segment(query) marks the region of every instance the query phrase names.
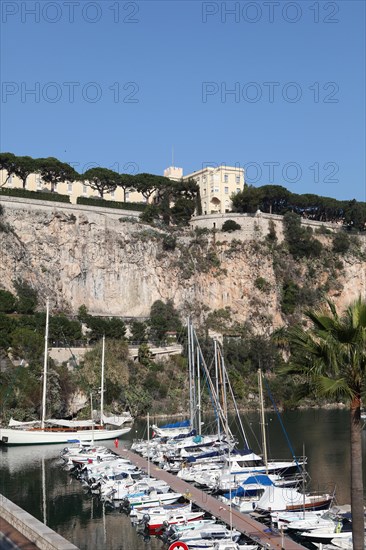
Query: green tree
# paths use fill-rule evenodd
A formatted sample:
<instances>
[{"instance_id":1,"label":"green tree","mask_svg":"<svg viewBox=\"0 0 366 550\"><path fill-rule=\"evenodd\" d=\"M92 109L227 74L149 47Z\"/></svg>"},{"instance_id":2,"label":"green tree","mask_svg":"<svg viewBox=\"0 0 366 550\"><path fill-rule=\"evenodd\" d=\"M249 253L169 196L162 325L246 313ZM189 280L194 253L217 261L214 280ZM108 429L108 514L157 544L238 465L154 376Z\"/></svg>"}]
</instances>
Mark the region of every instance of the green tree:
<instances>
[{"instance_id":1,"label":"green tree","mask_svg":"<svg viewBox=\"0 0 366 550\"><path fill-rule=\"evenodd\" d=\"M362 442L361 397L366 388L366 303L360 298L349 306L343 315L339 316L333 302L328 302L328 310L314 311L309 311L305 314L312 324L308 331L301 327L292 327L288 333L292 352L291 365L285 370L288 373L305 375L311 389L315 394L331 396L342 396L350 400L350 442L351 464L351 496L353 548L359 550L364 549L364 513L363 490L362 457Z\"/></svg>"},{"instance_id":2,"label":"green tree","mask_svg":"<svg viewBox=\"0 0 366 550\"><path fill-rule=\"evenodd\" d=\"M106 388L105 401L107 405L112 403L115 399L121 403L121 411L124 407L123 401L124 389L129 384L128 355L128 347L127 342L119 340L106 339L105 344L105 384ZM99 390L101 382L101 365L102 343L98 342L94 348L84 356L84 361L77 374L78 382L84 389L87 393Z\"/></svg>"},{"instance_id":3,"label":"green tree","mask_svg":"<svg viewBox=\"0 0 366 550\"><path fill-rule=\"evenodd\" d=\"M311 229L302 227L300 216L291 212L287 212L283 218L285 236L288 245L289 251L294 258L313 257L320 257L322 250L322 246L320 242L312 237Z\"/></svg>"},{"instance_id":4,"label":"green tree","mask_svg":"<svg viewBox=\"0 0 366 550\"><path fill-rule=\"evenodd\" d=\"M14 284L15 289L17 293L18 300L17 305L17 313L28 314L34 313L36 307L38 302L38 298L37 291L30 286L26 282L18 280Z\"/></svg>"},{"instance_id":5,"label":"green tree","mask_svg":"<svg viewBox=\"0 0 366 550\"><path fill-rule=\"evenodd\" d=\"M10 335L13 354L20 359L24 359L28 363L32 364L41 362L44 345L44 339L40 334L31 329L24 327L17 327L11 335Z\"/></svg>"},{"instance_id":6,"label":"green tree","mask_svg":"<svg viewBox=\"0 0 366 550\"><path fill-rule=\"evenodd\" d=\"M37 173L39 173L43 181L51 186L51 191L55 192L57 184L62 182L69 181L71 182L76 180L78 176L77 172L69 164L62 162L56 158L52 157L44 158L35 159L35 164Z\"/></svg>"},{"instance_id":7,"label":"green tree","mask_svg":"<svg viewBox=\"0 0 366 550\"><path fill-rule=\"evenodd\" d=\"M159 299L152 304L150 312L150 320L151 334L152 338L158 342L164 341L167 331L175 331L179 332L182 328L178 313L175 309L172 300L168 300L166 304Z\"/></svg>"},{"instance_id":8,"label":"green tree","mask_svg":"<svg viewBox=\"0 0 366 550\"><path fill-rule=\"evenodd\" d=\"M56 340L66 342L71 342L75 340L80 340L82 337L82 331L80 322L76 320L72 320L68 319L64 314L59 316L51 316L49 324L49 336L51 340Z\"/></svg>"},{"instance_id":9,"label":"green tree","mask_svg":"<svg viewBox=\"0 0 366 550\"><path fill-rule=\"evenodd\" d=\"M259 206L260 210L272 214L283 214L287 209L288 205L288 201L291 195L291 193L285 188L281 186L277 185L267 185L260 188L261 194L261 202Z\"/></svg>"},{"instance_id":10,"label":"green tree","mask_svg":"<svg viewBox=\"0 0 366 550\"><path fill-rule=\"evenodd\" d=\"M31 157L27 156L16 156L15 159L14 169L14 173L22 182L24 189L26 186L26 182L29 175L37 171L37 161Z\"/></svg>"},{"instance_id":11,"label":"green tree","mask_svg":"<svg viewBox=\"0 0 366 550\"><path fill-rule=\"evenodd\" d=\"M334 233L332 247L334 252L341 254L343 254L347 253L350 247L351 243L351 242L350 238L348 234L343 232L339 232L335 234Z\"/></svg>"},{"instance_id":12,"label":"green tree","mask_svg":"<svg viewBox=\"0 0 366 550\"><path fill-rule=\"evenodd\" d=\"M118 173L106 168L96 167L88 170L78 178L94 190L98 192L101 198L103 198L104 194L115 190L121 177Z\"/></svg>"},{"instance_id":13,"label":"green tree","mask_svg":"<svg viewBox=\"0 0 366 550\"><path fill-rule=\"evenodd\" d=\"M273 244L277 242L277 237L275 225L273 220L271 219L268 224L268 234L266 235L266 239L268 243Z\"/></svg>"},{"instance_id":14,"label":"green tree","mask_svg":"<svg viewBox=\"0 0 366 550\"><path fill-rule=\"evenodd\" d=\"M260 206L262 198L262 193L260 189L250 185L247 186L241 191L232 197L233 211L237 212L246 213L255 213Z\"/></svg>"},{"instance_id":15,"label":"green tree","mask_svg":"<svg viewBox=\"0 0 366 550\"><path fill-rule=\"evenodd\" d=\"M134 188L134 176L131 174L119 174L117 179L116 182L117 186L122 188L124 193L124 202L126 202L126 192Z\"/></svg>"},{"instance_id":16,"label":"green tree","mask_svg":"<svg viewBox=\"0 0 366 550\"><path fill-rule=\"evenodd\" d=\"M140 220L146 223L152 224L150 223L152 223L160 218L160 212L161 212L158 206L159 205L152 204L148 204L143 213L140 216Z\"/></svg>"},{"instance_id":17,"label":"green tree","mask_svg":"<svg viewBox=\"0 0 366 550\"><path fill-rule=\"evenodd\" d=\"M3 185L6 185L7 182L12 175L16 173L14 172L15 166L15 161L16 157L13 153L5 152L4 153L0 153L0 170L6 170L7 174L7 176L5 180Z\"/></svg>"},{"instance_id":18,"label":"green tree","mask_svg":"<svg viewBox=\"0 0 366 550\"><path fill-rule=\"evenodd\" d=\"M0 312L8 313L12 313L15 311L16 307L16 299L14 295L10 292L5 290L0 289Z\"/></svg>"},{"instance_id":19,"label":"green tree","mask_svg":"<svg viewBox=\"0 0 366 550\"><path fill-rule=\"evenodd\" d=\"M146 173L142 173L134 176L134 188L145 197L146 201L148 201L151 195L159 189L163 189L167 185L168 179L164 177Z\"/></svg>"},{"instance_id":20,"label":"green tree","mask_svg":"<svg viewBox=\"0 0 366 550\"><path fill-rule=\"evenodd\" d=\"M175 202L174 206L171 208L171 212L172 222L177 225L188 225L191 218L194 212L195 208L195 201L189 198L183 197L179 197Z\"/></svg>"},{"instance_id":21,"label":"green tree","mask_svg":"<svg viewBox=\"0 0 366 550\"><path fill-rule=\"evenodd\" d=\"M5 350L9 348L11 344L11 334L16 326L16 321L11 317L0 312L0 348L5 349Z\"/></svg>"},{"instance_id":22,"label":"green tree","mask_svg":"<svg viewBox=\"0 0 366 550\"><path fill-rule=\"evenodd\" d=\"M146 334L147 328L145 323L138 321L133 321L130 327L131 332L130 341L130 342L143 343L147 341L147 336Z\"/></svg>"},{"instance_id":23,"label":"green tree","mask_svg":"<svg viewBox=\"0 0 366 550\"><path fill-rule=\"evenodd\" d=\"M286 315L293 314L295 310L297 305L299 304L300 290L299 286L291 280L287 280L283 285L282 291L281 308L282 312Z\"/></svg>"}]
</instances>

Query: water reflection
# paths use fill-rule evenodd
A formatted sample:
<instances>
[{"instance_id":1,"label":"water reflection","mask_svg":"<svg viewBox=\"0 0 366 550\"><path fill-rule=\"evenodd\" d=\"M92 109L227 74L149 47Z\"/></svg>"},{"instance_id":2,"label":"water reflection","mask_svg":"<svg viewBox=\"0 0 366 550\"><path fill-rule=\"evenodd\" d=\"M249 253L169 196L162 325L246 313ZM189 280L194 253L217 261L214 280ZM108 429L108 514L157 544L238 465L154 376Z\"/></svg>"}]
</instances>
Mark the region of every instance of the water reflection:
<instances>
[{"instance_id":1,"label":"water reflection","mask_svg":"<svg viewBox=\"0 0 366 550\"><path fill-rule=\"evenodd\" d=\"M48 525L82 550L104 549L113 550L155 550L163 548L161 542L154 538L146 541L131 524L130 519L122 514L104 507L98 499L86 494L81 484L60 468L59 454L64 445L26 447L0 448L0 492L43 522L45 512ZM295 454L301 456L304 448L309 461L308 468L311 478L311 490L332 491L335 484L337 488L337 500L339 504L350 503L349 486L350 465L349 444L349 416L347 411L339 410L312 410L289 412L282 417ZM269 456L273 458L290 458L291 454L276 415L272 413L266 413ZM243 415L244 426L253 449L257 452L260 438L258 414ZM125 436L123 445L129 445L133 437L145 435L146 424L142 421L134 426L134 430ZM211 417L204 418L206 428L215 423ZM366 429L363 434L363 449L365 455L366 443ZM232 428L243 445L234 422Z\"/></svg>"}]
</instances>

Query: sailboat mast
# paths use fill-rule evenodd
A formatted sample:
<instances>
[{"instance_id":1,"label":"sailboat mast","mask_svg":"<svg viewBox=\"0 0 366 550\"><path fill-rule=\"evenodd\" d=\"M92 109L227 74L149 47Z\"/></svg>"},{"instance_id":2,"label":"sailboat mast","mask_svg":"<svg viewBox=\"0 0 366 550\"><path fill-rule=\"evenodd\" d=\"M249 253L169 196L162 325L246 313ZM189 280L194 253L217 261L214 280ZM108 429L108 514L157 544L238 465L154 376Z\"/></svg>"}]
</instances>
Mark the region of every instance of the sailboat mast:
<instances>
[{"instance_id":1,"label":"sailboat mast","mask_svg":"<svg viewBox=\"0 0 366 550\"><path fill-rule=\"evenodd\" d=\"M198 396L197 402L198 422L197 431L198 435L201 435L201 423L202 425L201 416L201 392L200 371L200 355L198 347L197 348L197 392Z\"/></svg>"},{"instance_id":2,"label":"sailboat mast","mask_svg":"<svg viewBox=\"0 0 366 550\"><path fill-rule=\"evenodd\" d=\"M216 390L216 395L217 417L217 423L218 439L220 439L220 421L219 410L220 406L219 389L218 365L217 348L217 342L215 338L214 343L214 352L215 368Z\"/></svg>"},{"instance_id":3,"label":"sailboat mast","mask_svg":"<svg viewBox=\"0 0 366 550\"><path fill-rule=\"evenodd\" d=\"M150 476L150 416L148 412L147 414L147 457L148 465L147 474L149 478Z\"/></svg>"},{"instance_id":4,"label":"sailboat mast","mask_svg":"<svg viewBox=\"0 0 366 550\"><path fill-rule=\"evenodd\" d=\"M46 303L46 319L45 336L44 359L43 382L42 404L41 427L44 430L46 415L46 403L47 381L47 377L48 355L48 344L49 322L49 298L47 298Z\"/></svg>"},{"instance_id":5,"label":"sailboat mast","mask_svg":"<svg viewBox=\"0 0 366 550\"><path fill-rule=\"evenodd\" d=\"M101 376L101 391L100 412L100 417L101 415L100 423L102 427L103 425L104 403L104 376L105 356L105 335L103 335L102 342L102 355Z\"/></svg>"},{"instance_id":6,"label":"sailboat mast","mask_svg":"<svg viewBox=\"0 0 366 550\"><path fill-rule=\"evenodd\" d=\"M191 321L189 316L187 320L188 344L188 353L189 375L189 399L190 415L190 419L191 429L194 428L195 414L195 408L194 381L194 354L193 329Z\"/></svg>"},{"instance_id":7,"label":"sailboat mast","mask_svg":"<svg viewBox=\"0 0 366 550\"><path fill-rule=\"evenodd\" d=\"M266 470L266 474L268 475L268 467L267 448L266 439L265 422L264 405L263 394L262 377L262 373L260 367L258 370L258 383L259 387L260 405L261 426L262 432L262 437L263 457L264 461Z\"/></svg>"}]
</instances>

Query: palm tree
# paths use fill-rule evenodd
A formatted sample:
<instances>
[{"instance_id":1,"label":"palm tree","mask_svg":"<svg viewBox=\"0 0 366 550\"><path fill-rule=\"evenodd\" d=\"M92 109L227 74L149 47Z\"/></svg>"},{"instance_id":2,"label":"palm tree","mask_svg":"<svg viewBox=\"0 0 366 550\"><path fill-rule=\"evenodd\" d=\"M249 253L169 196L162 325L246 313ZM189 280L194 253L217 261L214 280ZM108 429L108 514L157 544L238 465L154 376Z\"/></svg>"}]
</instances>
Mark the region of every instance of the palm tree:
<instances>
[{"instance_id":1,"label":"palm tree","mask_svg":"<svg viewBox=\"0 0 366 550\"><path fill-rule=\"evenodd\" d=\"M350 403L350 442L351 464L351 494L353 550L364 550L364 508L363 495L361 397L366 387L366 302L359 298L347 308L340 317L333 302L327 301L328 308L317 311L306 311L306 316L311 322L311 327L307 330L301 327L291 327L288 332L290 346L292 353L291 365L285 370L289 372L305 375L306 381L316 394L321 395L346 397Z\"/></svg>"}]
</instances>

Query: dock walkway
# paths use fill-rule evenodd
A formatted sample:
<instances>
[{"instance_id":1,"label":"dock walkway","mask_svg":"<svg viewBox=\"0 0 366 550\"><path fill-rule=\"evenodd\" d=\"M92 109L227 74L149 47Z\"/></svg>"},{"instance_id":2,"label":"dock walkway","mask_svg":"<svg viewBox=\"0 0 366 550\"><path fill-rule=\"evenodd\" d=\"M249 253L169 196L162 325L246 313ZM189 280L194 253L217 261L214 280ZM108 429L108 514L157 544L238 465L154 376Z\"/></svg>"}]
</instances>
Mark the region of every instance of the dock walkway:
<instances>
[{"instance_id":1,"label":"dock walkway","mask_svg":"<svg viewBox=\"0 0 366 550\"><path fill-rule=\"evenodd\" d=\"M166 471L159 468L150 462L150 472L151 476L164 481L175 491L184 495L201 508L239 531L268 550L306 550L305 547L297 543L289 538L271 530L266 526L247 515L234 510L230 514L230 509L221 502L193 485ZM148 470L148 461L139 455L131 451L124 448L119 448L115 451L121 456L128 459L141 469Z\"/></svg>"}]
</instances>

